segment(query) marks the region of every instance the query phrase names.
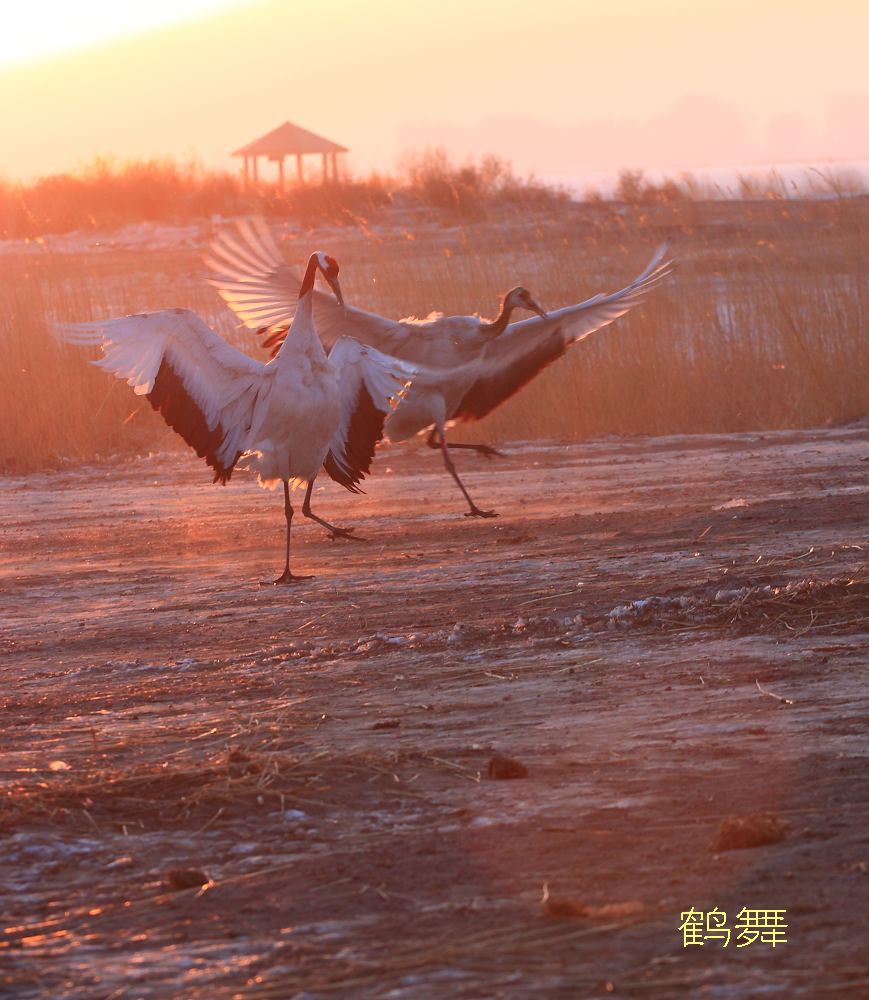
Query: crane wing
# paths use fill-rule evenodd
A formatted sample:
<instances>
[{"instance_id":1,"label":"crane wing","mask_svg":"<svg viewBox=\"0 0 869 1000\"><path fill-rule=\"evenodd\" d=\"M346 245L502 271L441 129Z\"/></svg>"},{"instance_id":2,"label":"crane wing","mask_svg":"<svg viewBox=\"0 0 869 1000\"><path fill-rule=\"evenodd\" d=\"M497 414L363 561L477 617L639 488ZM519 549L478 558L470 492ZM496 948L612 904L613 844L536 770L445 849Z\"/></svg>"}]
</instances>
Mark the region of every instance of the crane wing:
<instances>
[{"instance_id":1,"label":"crane wing","mask_svg":"<svg viewBox=\"0 0 869 1000\"><path fill-rule=\"evenodd\" d=\"M264 221L257 218L237 223L238 235L222 232L213 240L205 261L214 274L208 279L229 306L247 326L263 334L263 346L272 349L272 356L277 353L296 310L302 274L285 263ZM312 299L314 319L320 340L328 351L342 335L351 336L362 342L384 347L382 340L400 323L353 307L342 307L332 296L314 289Z\"/></svg>"},{"instance_id":2,"label":"crane wing","mask_svg":"<svg viewBox=\"0 0 869 1000\"><path fill-rule=\"evenodd\" d=\"M104 356L94 363L127 382L139 396L143 394L168 423L213 468L215 481L227 482L240 454L249 448L251 427L256 425L262 407L266 406L270 382L265 365L238 351L194 313L182 308L78 324L57 325L58 337L69 343L101 346Z\"/></svg>"},{"instance_id":3,"label":"crane wing","mask_svg":"<svg viewBox=\"0 0 869 1000\"><path fill-rule=\"evenodd\" d=\"M278 324L289 325L297 305L297 292L301 284L302 274L284 263L268 228L260 218L241 220L236 223L238 235L227 232L220 233L210 244L210 253L203 258L214 274L207 279L244 323L254 329L268 328Z\"/></svg>"},{"instance_id":4,"label":"crane wing","mask_svg":"<svg viewBox=\"0 0 869 1000\"><path fill-rule=\"evenodd\" d=\"M361 492L357 485L369 471L376 444L382 439L385 420L404 396L417 370L412 364L388 356L349 337L341 337L334 345L328 358L338 371L342 406L340 423L330 442L329 450L323 464L331 478L352 492Z\"/></svg>"},{"instance_id":5,"label":"crane wing","mask_svg":"<svg viewBox=\"0 0 869 1000\"><path fill-rule=\"evenodd\" d=\"M471 366L478 373L449 419L474 420L482 418L528 383L544 368L566 352L571 345L609 324L643 301L647 294L673 272L674 263L667 259L667 245L658 249L648 266L633 282L616 292L606 295L597 295L583 302L548 313L545 318L537 317L510 324L502 335L488 342Z\"/></svg>"}]
</instances>

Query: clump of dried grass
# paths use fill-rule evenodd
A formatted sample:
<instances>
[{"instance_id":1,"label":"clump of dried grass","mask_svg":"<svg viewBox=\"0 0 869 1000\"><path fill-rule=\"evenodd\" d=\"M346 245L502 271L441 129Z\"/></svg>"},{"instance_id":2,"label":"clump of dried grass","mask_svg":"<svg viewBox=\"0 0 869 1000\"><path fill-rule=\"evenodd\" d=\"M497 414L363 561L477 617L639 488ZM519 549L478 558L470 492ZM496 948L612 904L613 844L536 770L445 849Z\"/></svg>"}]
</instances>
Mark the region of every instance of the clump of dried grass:
<instances>
[{"instance_id":1,"label":"clump of dried grass","mask_svg":"<svg viewBox=\"0 0 869 1000\"><path fill-rule=\"evenodd\" d=\"M172 158L139 159L119 162L107 157L98 157L78 172L42 176L29 184L0 182L0 233L6 237L35 238L41 234L110 227L145 221L175 222L220 213L248 211L249 202L240 177L206 170L197 162L180 163Z\"/></svg>"},{"instance_id":2,"label":"clump of dried grass","mask_svg":"<svg viewBox=\"0 0 869 1000\"><path fill-rule=\"evenodd\" d=\"M762 626L772 628L780 626L801 634L815 628L833 629L846 628L869 621L869 581L864 573L851 576L839 576L828 579L808 577L788 581L779 585L752 586L716 595L718 621L732 625Z\"/></svg>"},{"instance_id":3,"label":"clump of dried grass","mask_svg":"<svg viewBox=\"0 0 869 1000\"><path fill-rule=\"evenodd\" d=\"M25 824L66 825L78 830L137 828L145 815L150 825L162 827L210 825L220 817L225 821L263 809L284 811L293 803L316 809L336 807L334 787L352 785L367 789L378 783L392 793L410 794L395 778L396 771L408 765L409 756L392 751L305 751L287 749L269 721L249 727L243 742L230 741L217 750L200 750L191 743L180 759L168 762L164 758L141 764L137 769L123 773L100 755L80 761L76 767L54 773L50 779L8 784L4 789L0 828L12 830ZM413 766L442 766L445 761L413 754ZM78 735L70 731L68 738L74 742Z\"/></svg>"},{"instance_id":4,"label":"clump of dried grass","mask_svg":"<svg viewBox=\"0 0 869 1000\"><path fill-rule=\"evenodd\" d=\"M781 628L799 636L813 629L850 629L869 620L869 580L864 573L823 579L801 576L775 584L752 585L726 590L704 590L675 597L652 597L621 605L610 612L607 623L611 627L635 627L650 626L662 629L725 627L746 627L755 631Z\"/></svg>"}]
</instances>

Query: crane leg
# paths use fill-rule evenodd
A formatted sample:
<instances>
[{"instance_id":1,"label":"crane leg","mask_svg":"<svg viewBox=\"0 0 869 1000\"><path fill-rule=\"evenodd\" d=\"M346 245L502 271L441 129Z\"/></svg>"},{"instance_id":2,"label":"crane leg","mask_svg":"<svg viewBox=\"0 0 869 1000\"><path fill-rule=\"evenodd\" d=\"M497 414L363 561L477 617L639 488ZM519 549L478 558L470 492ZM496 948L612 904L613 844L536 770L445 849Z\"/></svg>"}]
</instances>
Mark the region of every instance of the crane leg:
<instances>
[{"instance_id":1,"label":"crane leg","mask_svg":"<svg viewBox=\"0 0 869 1000\"><path fill-rule=\"evenodd\" d=\"M440 446L444 461L445 467L454 479L469 505L469 511L465 512L465 516L472 517L492 518L498 516L494 510L483 510L477 507L470 497L458 474L450 455L444 432L440 430Z\"/></svg>"},{"instance_id":2,"label":"crane leg","mask_svg":"<svg viewBox=\"0 0 869 1000\"><path fill-rule=\"evenodd\" d=\"M275 585L282 584L291 584L303 580L313 578L309 576L298 576L291 573L290 568L290 550L291 522L293 517L294 511L290 501L289 483L285 480L283 483L284 493L284 504L286 523L286 558L284 571L281 576L274 581Z\"/></svg>"},{"instance_id":3,"label":"crane leg","mask_svg":"<svg viewBox=\"0 0 869 1000\"><path fill-rule=\"evenodd\" d=\"M329 531L333 540L339 538L362 542L367 540L359 536L353 535L354 528L345 528L337 527L328 522L324 519L313 513L310 505L314 480L311 480L308 485L303 503L302 510L303 515L313 520L321 525Z\"/></svg>"},{"instance_id":4,"label":"crane leg","mask_svg":"<svg viewBox=\"0 0 869 1000\"><path fill-rule=\"evenodd\" d=\"M473 450L489 458L494 456L503 457L502 453L493 447L485 444L453 443L449 446L453 449L460 448L462 449ZM437 449L441 448L441 442L445 440L436 426L432 428L426 442L432 449Z\"/></svg>"}]
</instances>

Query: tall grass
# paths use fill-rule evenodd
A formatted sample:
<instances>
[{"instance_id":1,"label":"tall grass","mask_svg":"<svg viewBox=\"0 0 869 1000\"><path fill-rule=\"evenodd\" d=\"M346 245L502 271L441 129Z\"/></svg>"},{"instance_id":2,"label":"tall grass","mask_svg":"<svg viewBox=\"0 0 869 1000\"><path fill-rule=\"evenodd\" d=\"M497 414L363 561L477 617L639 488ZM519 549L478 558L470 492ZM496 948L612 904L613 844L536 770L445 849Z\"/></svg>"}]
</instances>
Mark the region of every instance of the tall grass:
<instances>
[{"instance_id":1,"label":"tall grass","mask_svg":"<svg viewBox=\"0 0 869 1000\"><path fill-rule=\"evenodd\" d=\"M479 163L453 164L442 149L432 149L404 157L395 176L373 174L364 180L345 176L340 182L289 184L285 189L272 182L246 186L240 174L207 170L194 160L182 164L170 158L120 162L101 156L75 174L45 175L31 184L0 182L0 237L31 238L44 234L116 226L147 221L174 222L220 215L258 214L267 217L291 217L303 227L324 222L353 224L396 203L423 206L466 219L483 219L493 207L501 211L506 205L543 207L565 202L568 196L531 180L517 178L507 163L495 156L487 156Z\"/></svg>"},{"instance_id":2,"label":"tall grass","mask_svg":"<svg viewBox=\"0 0 869 1000\"><path fill-rule=\"evenodd\" d=\"M640 271L659 242L670 240L679 271L641 307L584 341L484 421L455 428L455 440L499 442L532 438L577 439L600 435L717 432L809 426L859 418L869 413L869 238L869 198L838 193L811 199L771 197L709 202L675 190L662 197L576 203L557 197L544 203L515 202L506 191L503 212L490 189L486 217L466 216L454 208L389 203L348 225L312 225L292 215L271 222L289 260L301 265L310 249L326 249L340 259L346 299L387 316L424 315L431 311L495 315L500 292L521 281L546 308L554 309L624 285ZM199 245L168 250L122 249L110 244L61 253L49 239L7 244L0 256L0 468L16 473L82 460L185 447L142 398L86 361L98 353L58 344L51 332L52 321L78 321L174 306L190 307L253 356L265 357L206 282L201 255L209 235L203 223Z\"/></svg>"}]
</instances>

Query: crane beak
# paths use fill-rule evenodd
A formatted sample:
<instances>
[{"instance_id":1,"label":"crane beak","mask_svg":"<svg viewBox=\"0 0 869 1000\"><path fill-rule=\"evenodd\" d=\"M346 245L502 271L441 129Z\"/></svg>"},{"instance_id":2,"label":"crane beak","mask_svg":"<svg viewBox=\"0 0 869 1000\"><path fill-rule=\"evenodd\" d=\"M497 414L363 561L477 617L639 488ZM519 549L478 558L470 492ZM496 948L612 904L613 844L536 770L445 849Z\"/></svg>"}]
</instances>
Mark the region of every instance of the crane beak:
<instances>
[{"instance_id":1,"label":"crane beak","mask_svg":"<svg viewBox=\"0 0 869 1000\"><path fill-rule=\"evenodd\" d=\"M528 302L529 308L542 318L546 318L547 314L545 310L535 301L533 299Z\"/></svg>"},{"instance_id":2,"label":"crane beak","mask_svg":"<svg viewBox=\"0 0 869 1000\"><path fill-rule=\"evenodd\" d=\"M326 278L335 295L337 302L344 309L344 300L337 275L333 276L326 274Z\"/></svg>"}]
</instances>

